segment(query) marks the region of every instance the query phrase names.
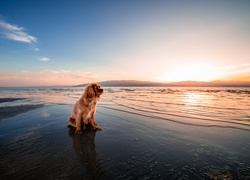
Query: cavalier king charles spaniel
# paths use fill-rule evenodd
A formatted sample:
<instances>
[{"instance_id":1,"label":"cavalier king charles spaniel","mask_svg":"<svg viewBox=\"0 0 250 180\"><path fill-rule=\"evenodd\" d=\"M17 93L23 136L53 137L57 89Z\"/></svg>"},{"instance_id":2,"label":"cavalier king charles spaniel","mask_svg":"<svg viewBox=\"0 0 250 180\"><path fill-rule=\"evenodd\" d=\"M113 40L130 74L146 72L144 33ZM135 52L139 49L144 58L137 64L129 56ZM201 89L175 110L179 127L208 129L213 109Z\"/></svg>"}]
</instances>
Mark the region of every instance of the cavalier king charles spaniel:
<instances>
[{"instance_id":1,"label":"cavalier king charles spaniel","mask_svg":"<svg viewBox=\"0 0 250 180\"><path fill-rule=\"evenodd\" d=\"M75 103L74 107L70 116L68 119L69 124L74 127L76 128L75 134L81 134L82 132L82 128L85 129L87 125L91 126L94 130L101 130L103 129L99 128L96 122L95 117L97 102L102 94L103 94L103 89L101 89L99 84L95 83L93 83L88 85L85 89L83 94L79 100Z\"/></svg>"}]
</instances>

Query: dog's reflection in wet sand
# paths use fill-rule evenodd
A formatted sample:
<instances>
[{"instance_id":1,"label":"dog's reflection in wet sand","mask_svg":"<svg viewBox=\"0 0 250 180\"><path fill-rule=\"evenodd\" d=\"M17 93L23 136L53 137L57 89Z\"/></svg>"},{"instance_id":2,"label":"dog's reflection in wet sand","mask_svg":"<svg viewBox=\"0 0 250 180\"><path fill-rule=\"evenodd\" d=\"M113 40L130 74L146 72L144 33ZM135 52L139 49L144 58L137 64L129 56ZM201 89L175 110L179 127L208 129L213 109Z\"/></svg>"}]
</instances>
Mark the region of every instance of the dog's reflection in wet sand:
<instances>
[{"instance_id":1,"label":"dog's reflection in wet sand","mask_svg":"<svg viewBox=\"0 0 250 180\"><path fill-rule=\"evenodd\" d=\"M104 170L102 169L100 160L96 152L95 143L95 136L97 131L94 131L89 128L85 129L81 135L77 134L75 134L75 128L71 127L69 127L69 134L72 138L73 146L75 150L77 156L83 165L85 169L85 173L86 179L102 179L103 176L104 178Z\"/></svg>"}]
</instances>

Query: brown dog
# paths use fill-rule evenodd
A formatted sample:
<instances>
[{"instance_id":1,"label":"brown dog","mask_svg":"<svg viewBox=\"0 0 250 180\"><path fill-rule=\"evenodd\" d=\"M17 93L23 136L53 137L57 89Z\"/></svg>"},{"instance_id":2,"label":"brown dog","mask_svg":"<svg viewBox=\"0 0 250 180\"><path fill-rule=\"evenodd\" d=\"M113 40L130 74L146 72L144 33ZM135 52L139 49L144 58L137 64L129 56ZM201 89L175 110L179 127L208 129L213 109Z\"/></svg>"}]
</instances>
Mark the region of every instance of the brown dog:
<instances>
[{"instance_id":1,"label":"brown dog","mask_svg":"<svg viewBox=\"0 0 250 180\"><path fill-rule=\"evenodd\" d=\"M69 124L74 127L76 128L76 129L75 133L80 134L82 133L81 129L83 124L83 129L85 129L86 125L90 125L94 130L101 130L103 129L99 128L96 122L95 117L97 102L102 94L103 94L103 89L101 89L99 84L95 83L92 83L87 86L82 96L75 104L71 114L69 118L68 119Z\"/></svg>"}]
</instances>

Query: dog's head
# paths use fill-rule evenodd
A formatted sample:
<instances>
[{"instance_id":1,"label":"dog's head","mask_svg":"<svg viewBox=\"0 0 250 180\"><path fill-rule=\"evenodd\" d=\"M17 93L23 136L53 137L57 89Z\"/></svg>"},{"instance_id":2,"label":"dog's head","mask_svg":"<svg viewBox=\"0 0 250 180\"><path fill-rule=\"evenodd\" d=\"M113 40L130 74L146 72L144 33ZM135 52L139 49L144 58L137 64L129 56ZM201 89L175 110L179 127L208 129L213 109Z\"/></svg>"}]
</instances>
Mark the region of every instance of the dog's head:
<instances>
[{"instance_id":1,"label":"dog's head","mask_svg":"<svg viewBox=\"0 0 250 180\"><path fill-rule=\"evenodd\" d=\"M89 84L85 89L85 94L88 99L91 99L97 97L95 98L99 98L103 93L103 89L101 89L100 85L96 83L91 83L93 84Z\"/></svg>"}]
</instances>

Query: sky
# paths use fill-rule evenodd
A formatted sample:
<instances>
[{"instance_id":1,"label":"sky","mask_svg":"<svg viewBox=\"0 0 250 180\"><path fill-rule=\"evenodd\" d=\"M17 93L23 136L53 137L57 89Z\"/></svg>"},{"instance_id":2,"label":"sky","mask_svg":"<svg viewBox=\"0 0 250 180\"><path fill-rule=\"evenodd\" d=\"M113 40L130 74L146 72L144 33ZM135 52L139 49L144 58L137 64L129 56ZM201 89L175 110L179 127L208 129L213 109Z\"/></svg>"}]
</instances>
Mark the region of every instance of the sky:
<instances>
[{"instance_id":1,"label":"sky","mask_svg":"<svg viewBox=\"0 0 250 180\"><path fill-rule=\"evenodd\" d=\"M73 85L110 80L135 80L165 82L171 82L191 80L196 81L212 81L216 80L231 81L250 81L250 0L233 1L229 0L212 0L208 1L192 0L177 0L173 1L161 0L47 0L40 1L28 0L0 0L0 86L38 86Z\"/></svg>"}]
</instances>

